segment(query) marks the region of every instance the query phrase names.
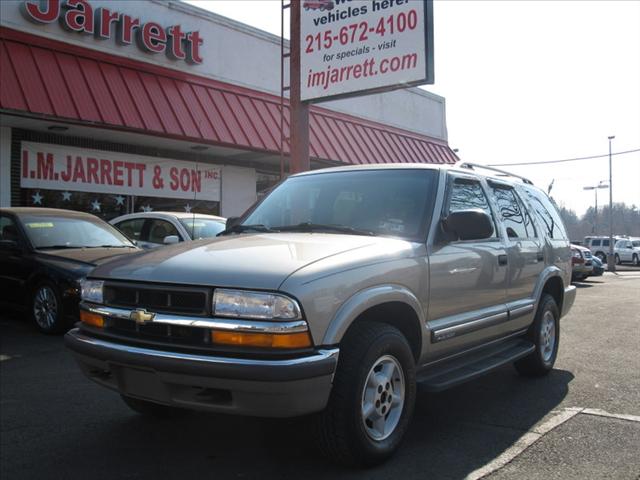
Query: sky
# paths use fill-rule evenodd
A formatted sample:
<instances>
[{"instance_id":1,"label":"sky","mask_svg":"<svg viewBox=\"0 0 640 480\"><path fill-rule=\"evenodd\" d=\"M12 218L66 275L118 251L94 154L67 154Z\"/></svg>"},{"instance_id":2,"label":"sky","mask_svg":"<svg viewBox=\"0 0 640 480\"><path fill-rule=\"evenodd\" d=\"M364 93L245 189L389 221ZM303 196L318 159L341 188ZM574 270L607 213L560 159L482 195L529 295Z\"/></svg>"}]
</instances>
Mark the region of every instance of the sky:
<instances>
[{"instance_id":1,"label":"sky","mask_svg":"<svg viewBox=\"0 0 640 480\"><path fill-rule=\"evenodd\" d=\"M611 143L613 153L640 149L640 0L493 1L434 0L435 83L421 88L445 97L449 146L457 150L461 160L488 165L546 161L606 155L596 159L552 164L501 167L524 176L546 190L553 180L552 195L557 202L581 215L595 202L594 192L582 189L609 180L608 136L615 136ZM274 34L280 35L280 0L203 0L190 3ZM640 156L639 152L612 156L613 201L640 207ZM609 189L598 191L598 207L609 204Z\"/></svg>"}]
</instances>

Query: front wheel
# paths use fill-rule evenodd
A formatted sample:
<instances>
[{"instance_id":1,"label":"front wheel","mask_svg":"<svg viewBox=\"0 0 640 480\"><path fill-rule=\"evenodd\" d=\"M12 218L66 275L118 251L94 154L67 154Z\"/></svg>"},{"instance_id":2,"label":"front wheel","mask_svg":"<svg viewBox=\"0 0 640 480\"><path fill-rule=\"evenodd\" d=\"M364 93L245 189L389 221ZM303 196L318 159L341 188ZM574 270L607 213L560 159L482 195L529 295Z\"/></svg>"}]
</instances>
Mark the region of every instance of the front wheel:
<instances>
[{"instance_id":1,"label":"front wheel","mask_svg":"<svg viewBox=\"0 0 640 480\"><path fill-rule=\"evenodd\" d=\"M640 266L640 257L636 254L634 254L632 260L634 265L636 266Z\"/></svg>"},{"instance_id":2,"label":"front wheel","mask_svg":"<svg viewBox=\"0 0 640 480\"><path fill-rule=\"evenodd\" d=\"M558 307L553 297L548 294L543 294L534 321L527 334L528 339L535 345L535 350L527 356L515 362L514 365L519 374L526 376L543 376L550 372L553 368L557 355L558 350L560 329L559 320L560 316Z\"/></svg>"},{"instance_id":3,"label":"front wheel","mask_svg":"<svg viewBox=\"0 0 640 480\"><path fill-rule=\"evenodd\" d=\"M375 322L354 324L348 331L341 345L340 358L327 408L316 416L317 440L321 452L330 459L343 464L366 466L380 463L393 454L399 445L408 427L414 408L416 393L415 368L413 355L407 340L399 330L389 325Z\"/></svg>"},{"instance_id":4,"label":"front wheel","mask_svg":"<svg viewBox=\"0 0 640 480\"><path fill-rule=\"evenodd\" d=\"M66 321L64 315L61 297L56 286L49 281L42 281L35 286L31 298L31 317L34 322L40 331L47 334L55 334L64 332L69 325Z\"/></svg>"},{"instance_id":5,"label":"front wheel","mask_svg":"<svg viewBox=\"0 0 640 480\"><path fill-rule=\"evenodd\" d=\"M605 263L607 262L606 255L602 252L597 252L596 255L603 263Z\"/></svg>"},{"instance_id":6,"label":"front wheel","mask_svg":"<svg viewBox=\"0 0 640 480\"><path fill-rule=\"evenodd\" d=\"M618 254L615 254L615 264L620 266L621 262L620 258Z\"/></svg>"}]
</instances>

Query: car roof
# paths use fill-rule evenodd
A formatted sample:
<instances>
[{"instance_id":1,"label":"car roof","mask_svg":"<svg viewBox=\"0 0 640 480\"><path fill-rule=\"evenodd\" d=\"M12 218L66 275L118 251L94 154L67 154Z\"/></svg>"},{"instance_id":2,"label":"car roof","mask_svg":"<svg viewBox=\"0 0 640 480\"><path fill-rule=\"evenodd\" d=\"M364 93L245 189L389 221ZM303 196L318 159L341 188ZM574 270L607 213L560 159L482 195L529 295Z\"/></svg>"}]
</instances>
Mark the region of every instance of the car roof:
<instances>
[{"instance_id":1,"label":"car roof","mask_svg":"<svg viewBox=\"0 0 640 480\"><path fill-rule=\"evenodd\" d=\"M190 218L208 219L218 221L225 222L227 218L206 214L181 212L159 211L153 211L151 212L137 212L120 216L111 220L111 222L125 220L125 219L146 218L152 218L156 217L168 219L172 217L177 219Z\"/></svg>"},{"instance_id":2,"label":"car roof","mask_svg":"<svg viewBox=\"0 0 640 480\"><path fill-rule=\"evenodd\" d=\"M452 165L446 164L403 163L363 165L348 165L312 170L291 175L290 177L295 177L319 174L350 171L377 170L405 170L409 169L416 170L445 170L493 180L499 182L510 184L519 184L534 188L544 193L544 191L525 178L508 172L490 167L486 167L478 164L466 162Z\"/></svg>"},{"instance_id":3,"label":"car roof","mask_svg":"<svg viewBox=\"0 0 640 480\"><path fill-rule=\"evenodd\" d=\"M7 208L0 208L0 212L12 213L18 216L25 215L48 215L69 218L85 218L98 219L100 218L90 213L72 210L48 208L32 207L9 207Z\"/></svg>"}]
</instances>

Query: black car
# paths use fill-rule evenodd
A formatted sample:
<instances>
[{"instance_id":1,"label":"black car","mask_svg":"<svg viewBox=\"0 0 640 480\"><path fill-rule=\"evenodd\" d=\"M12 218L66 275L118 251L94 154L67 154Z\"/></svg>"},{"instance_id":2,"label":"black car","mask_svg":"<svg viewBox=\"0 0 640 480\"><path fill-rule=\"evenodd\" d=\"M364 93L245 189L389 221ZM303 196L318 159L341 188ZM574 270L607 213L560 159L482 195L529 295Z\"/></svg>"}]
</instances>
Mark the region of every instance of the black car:
<instances>
[{"instance_id":1,"label":"black car","mask_svg":"<svg viewBox=\"0 0 640 480\"><path fill-rule=\"evenodd\" d=\"M93 215L75 211L27 207L0 209L0 306L26 311L39 329L46 333L62 333L77 320L81 281L96 265L120 255L141 252L138 248L115 228Z\"/></svg>"}]
</instances>

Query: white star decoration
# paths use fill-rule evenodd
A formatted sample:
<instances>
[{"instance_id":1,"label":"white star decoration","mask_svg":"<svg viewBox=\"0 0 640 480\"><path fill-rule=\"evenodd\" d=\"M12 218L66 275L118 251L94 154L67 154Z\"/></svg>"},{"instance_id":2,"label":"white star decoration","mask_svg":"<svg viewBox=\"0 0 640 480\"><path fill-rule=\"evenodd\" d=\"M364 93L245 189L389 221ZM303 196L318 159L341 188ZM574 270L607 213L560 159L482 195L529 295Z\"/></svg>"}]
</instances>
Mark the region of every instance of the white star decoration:
<instances>
[{"instance_id":1,"label":"white star decoration","mask_svg":"<svg viewBox=\"0 0 640 480\"><path fill-rule=\"evenodd\" d=\"M186 213L191 213L191 210L192 208L188 202L184 207Z\"/></svg>"},{"instance_id":2,"label":"white star decoration","mask_svg":"<svg viewBox=\"0 0 640 480\"><path fill-rule=\"evenodd\" d=\"M119 195L115 197L116 204L117 206L121 206L125 204L124 203L125 197Z\"/></svg>"},{"instance_id":3,"label":"white star decoration","mask_svg":"<svg viewBox=\"0 0 640 480\"><path fill-rule=\"evenodd\" d=\"M101 204L97 199L92 202L91 201L92 211L98 211L99 213L101 206Z\"/></svg>"},{"instance_id":4,"label":"white star decoration","mask_svg":"<svg viewBox=\"0 0 640 480\"><path fill-rule=\"evenodd\" d=\"M63 201L70 201L72 193L68 191L64 191L66 192L62 192Z\"/></svg>"},{"instance_id":5,"label":"white star decoration","mask_svg":"<svg viewBox=\"0 0 640 480\"><path fill-rule=\"evenodd\" d=\"M145 205L147 206L142 206L141 209L144 212L149 212L153 211L153 208L149 205Z\"/></svg>"},{"instance_id":6,"label":"white star decoration","mask_svg":"<svg viewBox=\"0 0 640 480\"><path fill-rule=\"evenodd\" d=\"M36 193L32 195L33 203L33 204L37 204L42 205L42 201L43 197L40 193L41 192L36 192Z\"/></svg>"}]
</instances>

